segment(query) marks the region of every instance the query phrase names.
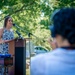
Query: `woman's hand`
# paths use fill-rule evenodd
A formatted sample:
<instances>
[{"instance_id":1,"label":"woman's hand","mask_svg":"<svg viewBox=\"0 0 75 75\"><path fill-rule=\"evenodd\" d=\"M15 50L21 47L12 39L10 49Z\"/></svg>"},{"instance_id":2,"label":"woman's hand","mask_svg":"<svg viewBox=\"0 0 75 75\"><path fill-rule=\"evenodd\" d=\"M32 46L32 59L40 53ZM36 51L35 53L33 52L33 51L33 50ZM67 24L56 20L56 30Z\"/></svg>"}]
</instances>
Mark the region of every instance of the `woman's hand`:
<instances>
[{"instance_id":1,"label":"woman's hand","mask_svg":"<svg viewBox=\"0 0 75 75\"><path fill-rule=\"evenodd\" d=\"M4 42L4 40L0 39L0 44L3 44Z\"/></svg>"}]
</instances>

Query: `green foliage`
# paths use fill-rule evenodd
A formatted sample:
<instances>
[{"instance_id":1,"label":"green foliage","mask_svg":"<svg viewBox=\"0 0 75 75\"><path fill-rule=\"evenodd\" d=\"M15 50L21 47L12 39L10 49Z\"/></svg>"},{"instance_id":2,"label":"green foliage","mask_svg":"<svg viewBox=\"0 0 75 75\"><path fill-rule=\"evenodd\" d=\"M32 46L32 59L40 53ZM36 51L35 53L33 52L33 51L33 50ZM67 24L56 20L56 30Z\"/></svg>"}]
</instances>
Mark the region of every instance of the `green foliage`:
<instances>
[{"instance_id":1,"label":"green foliage","mask_svg":"<svg viewBox=\"0 0 75 75\"><path fill-rule=\"evenodd\" d=\"M58 9L64 7L74 7L75 5L75 1L73 0L0 0L0 13L1 11L0 16L0 26L2 26L4 18L6 15L10 15L13 19L14 23L16 23L20 28L24 30L24 33L22 30L18 29L17 30L21 32L24 37L28 37L28 33L31 33L35 35L36 37L37 35L37 38L33 36L31 36L33 41L35 45L40 45L44 46L50 50L51 49L48 43L47 42L47 38L50 37L50 32L49 28L48 28L51 23L51 20L50 19L52 14L55 9ZM15 28L12 29L16 30Z\"/></svg>"},{"instance_id":2,"label":"green foliage","mask_svg":"<svg viewBox=\"0 0 75 75\"><path fill-rule=\"evenodd\" d=\"M57 0L59 1L59 5L60 9L62 7L75 7L75 0Z\"/></svg>"}]
</instances>

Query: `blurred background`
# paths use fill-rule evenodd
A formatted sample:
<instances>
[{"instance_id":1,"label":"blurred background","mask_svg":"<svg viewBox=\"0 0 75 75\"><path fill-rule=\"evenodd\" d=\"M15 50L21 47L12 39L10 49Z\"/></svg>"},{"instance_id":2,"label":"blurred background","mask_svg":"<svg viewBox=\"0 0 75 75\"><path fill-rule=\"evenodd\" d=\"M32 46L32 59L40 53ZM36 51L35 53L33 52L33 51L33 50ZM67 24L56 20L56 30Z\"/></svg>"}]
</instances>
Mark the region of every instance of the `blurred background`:
<instances>
[{"instance_id":1,"label":"blurred background","mask_svg":"<svg viewBox=\"0 0 75 75\"><path fill-rule=\"evenodd\" d=\"M41 53L45 53L51 51L49 50L53 50L52 49L50 45L47 40L48 40L49 37L51 37L51 33L49 29L49 26L53 24L52 23L50 19L52 14L56 8L57 9L64 7L74 7L75 5L75 0L0 0L0 29L3 25L4 17L8 15L9 15L13 18L13 22L21 28L17 28L13 27L14 32L15 34L15 38L18 37L18 36L15 31L18 30L24 38L29 38L28 36L30 32L30 39L31 37L30 44L29 46L29 41L26 42L26 50L27 66L27 75L29 75L30 71L29 73L29 66L30 56L34 56ZM30 48L30 52L29 50Z\"/></svg>"}]
</instances>

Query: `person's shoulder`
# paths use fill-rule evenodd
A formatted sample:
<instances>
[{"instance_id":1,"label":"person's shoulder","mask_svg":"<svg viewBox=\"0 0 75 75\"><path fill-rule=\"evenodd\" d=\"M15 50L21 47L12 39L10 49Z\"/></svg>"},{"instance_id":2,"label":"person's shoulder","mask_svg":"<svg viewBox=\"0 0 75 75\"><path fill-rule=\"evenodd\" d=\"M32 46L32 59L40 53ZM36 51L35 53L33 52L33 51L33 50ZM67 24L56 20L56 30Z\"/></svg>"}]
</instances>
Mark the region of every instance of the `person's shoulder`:
<instances>
[{"instance_id":1,"label":"person's shoulder","mask_svg":"<svg viewBox=\"0 0 75 75\"><path fill-rule=\"evenodd\" d=\"M0 30L3 30L5 28L1 27L0 26Z\"/></svg>"},{"instance_id":2,"label":"person's shoulder","mask_svg":"<svg viewBox=\"0 0 75 75\"><path fill-rule=\"evenodd\" d=\"M31 57L31 62L34 63L36 62L37 63L40 61L41 62L44 61L47 56L46 55L48 54L44 53L46 54L39 54L33 57ZM42 61L41 61L39 60L43 60ZM43 58L44 58L45 59L43 59Z\"/></svg>"},{"instance_id":3,"label":"person's shoulder","mask_svg":"<svg viewBox=\"0 0 75 75\"><path fill-rule=\"evenodd\" d=\"M38 63L42 65L43 62L46 62L48 57L50 57L52 52L47 52L49 53L40 54L33 57L31 57L31 64L33 64Z\"/></svg>"},{"instance_id":4,"label":"person's shoulder","mask_svg":"<svg viewBox=\"0 0 75 75\"><path fill-rule=\"evenodd\" d=\"M54 57L54 56L59 54L60 52L59 48L56 49L51 51L47 53L37 55L31 58L31 60L37 62L37 60L39 60L46 61L49 57L49 59Z\"/></svg>"},{"instance_id":5,"label":"person's shoulder","mask_svg":"<svg viewBox=\"0 0 75 75\"><path fill-rule=\"evenodd\" d=\"M0 28L0 32L2 32L4 29L5 28Z\"/></svg>"},{"instance_id":6,"label":"person's shoulder","mask_svg":"<svg viewBox=\"0 0 75 75\"><path fill-rule=\"evenodd\" d=\"M52 51L51 51L47 53L37 55L33 57L31 57L31 75L40 75L41 73L42 72L43 72L42 75L43 75L43 74L45 70L46 66L48 66L51 62L52 64L52 59L55 59L55 53L58 53L56 52L58 51L54 50ZM37 69L36 70L36 71L33 70ZM40 74L38 74L39 72Z\"/></svg>"},{"instance_id":7,"label":"person's shoulder","mask_svg":"<svg viewBox=\"0 0 75 75\"><path fill-rule=\"evenodd\" d=\"M0 28L0 39L1 39L3 32L4 28Z\"/></svg>"},{"instance_id":8,"label":"person's shoulder","mask_svg":"<svg viewBox=\"0 0 75 75\"><path fill-rule=\"evenodd\" d=\"M45 61L46 63L46 58L48 53L46 54L47 53L43 54L40 54L33 57L31 57L31 75L39 75L39 72L40 74L43 70L44 72L44 67L46 66L45 63L46 65ZM36 71L33 70L37 69L36 70Z\"/></svg>"},{"instance_id":9,"label":"person's shoulder","mask_svg":"<svg viewBox=\"0 0 75 75\"><path fill-rule=\"evenodd\" d=\"M38 60L43 58L47 56L49 53L45 53L43 54L39 54L31 58L33 60Z\"/></svg>"}]
</instances>

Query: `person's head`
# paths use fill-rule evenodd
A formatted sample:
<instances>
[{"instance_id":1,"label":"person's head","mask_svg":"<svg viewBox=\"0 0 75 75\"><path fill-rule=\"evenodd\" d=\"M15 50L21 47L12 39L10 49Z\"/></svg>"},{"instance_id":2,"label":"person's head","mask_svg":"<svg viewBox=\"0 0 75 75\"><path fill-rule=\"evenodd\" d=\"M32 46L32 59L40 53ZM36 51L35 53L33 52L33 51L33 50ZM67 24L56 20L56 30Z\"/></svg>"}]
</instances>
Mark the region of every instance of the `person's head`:
<instances>
[{"instance_id":1,"label":"person's head","mask_svg":"<svg viewBox=\"0 0 75 75\"><path fill-rule=\"evenodd\" d=\"M10 16L6 16L4 22L4 28L7 28L5 27L10 28L11 28L13 24L13 21L11 17Z\"/></svg>"},{"instance_id":2,"label":"person's head","mask_svg":"<svg viewBox=\"0 0 75 75\"><path fill-rule=\"evenodd\" d=\"M59 10L55 13L54 14L52 18L53 24L54 25L53 30L53 35L54 33L53 37L55 37L57 41L59 47L64 46L75 46L75 8L63 8Z\"/></svg>"}]
</instances>

